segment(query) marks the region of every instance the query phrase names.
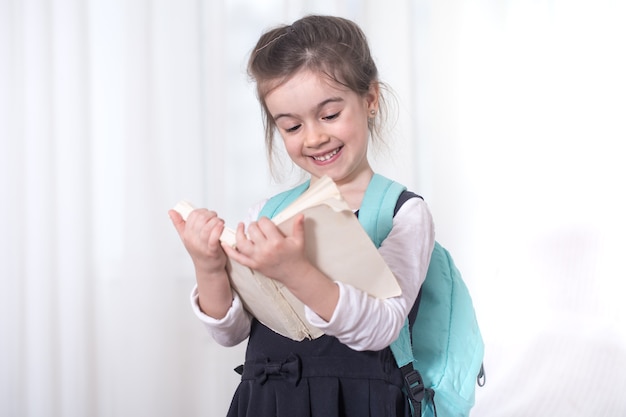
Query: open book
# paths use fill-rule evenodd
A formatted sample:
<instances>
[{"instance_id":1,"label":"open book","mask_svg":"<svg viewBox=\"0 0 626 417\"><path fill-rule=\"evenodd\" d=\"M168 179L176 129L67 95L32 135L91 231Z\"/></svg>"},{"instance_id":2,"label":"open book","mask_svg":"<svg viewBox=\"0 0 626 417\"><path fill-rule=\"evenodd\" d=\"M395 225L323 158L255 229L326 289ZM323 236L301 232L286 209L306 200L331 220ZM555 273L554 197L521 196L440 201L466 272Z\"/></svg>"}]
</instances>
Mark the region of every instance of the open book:
<instances>
[{"instance_id":1,"label":"open book","mask_svg":"<svg viewBox=\"0 0 626 417\"><path fill-rule=\"evenodd\" d=\"M299 213L305 213L305 251L310 261L330 279L346 283L362 290L375 297L383 299L400 295L401 290L394 276L352 211L342 198L334 182L328 177L322 177L312 185L298 198L272 219L285 236L291 234L294 216ZM247 311L272 330L293 340L314 339L324 334L321 330L309 324L305 317L304 305L282 284L234 261L229 258L228 271L233 289L238 293ZM229 245L235 246L235 231L226 227L220 239ZM194 208L189 203L182 201L173 208L185 218Z\"/></svg>"}]
</instances>

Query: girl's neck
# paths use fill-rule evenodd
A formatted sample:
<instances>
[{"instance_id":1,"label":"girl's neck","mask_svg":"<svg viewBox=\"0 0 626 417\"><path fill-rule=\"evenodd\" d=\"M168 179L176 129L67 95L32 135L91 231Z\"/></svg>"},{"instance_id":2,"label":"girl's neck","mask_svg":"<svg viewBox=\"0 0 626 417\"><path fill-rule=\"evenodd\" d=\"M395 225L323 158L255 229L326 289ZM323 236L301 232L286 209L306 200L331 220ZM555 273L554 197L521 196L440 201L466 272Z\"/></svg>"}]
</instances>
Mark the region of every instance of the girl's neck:
<instances>
[{"instance_id":1,"label":"girl's neck","mask_svg":"<svg viewBox=\"0 0 626 417\"><path fill-rule=\"evenodd\" d=\"M336 181L336 184L343 198L352 210L358 210L360 206L367 188L373 175L373 170L370 168L360 173L355 177L348 180L340 181ZM311 178L312 183L317 180L317 178Z\"/></svg>"}]
</instances>

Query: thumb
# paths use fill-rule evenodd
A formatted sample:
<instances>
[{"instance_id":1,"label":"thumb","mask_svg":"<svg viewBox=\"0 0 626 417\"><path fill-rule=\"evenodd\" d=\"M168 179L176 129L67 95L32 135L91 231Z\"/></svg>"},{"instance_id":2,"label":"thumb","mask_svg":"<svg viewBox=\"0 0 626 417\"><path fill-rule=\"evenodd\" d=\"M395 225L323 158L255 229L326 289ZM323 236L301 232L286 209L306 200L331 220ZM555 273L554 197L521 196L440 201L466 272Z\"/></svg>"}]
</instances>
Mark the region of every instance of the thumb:
<instances>
[{"instance_id":1,"label":"thumb","mask_svg":"<svg viewBox=\"0 0 626 417\"><path fill-rule=\"evenodd\" d=\"M182 218L181 214L176 211L176 210L171 209L167 212L178 234L182 237L185 227L186 223L184 219Z\"/></svg>"},{"instance_id":2,"label":"thumb","mask_svg":"<svg viewBox=\"0 0 626 417\"><path fill-rule=\"evenodd\" d=\"M293 223L292 230L292 234L293 238L299 241L304 241L305 227L305 219L304 214L300 214L298 215L297 215Z\"/></svg>"}]
</instances>

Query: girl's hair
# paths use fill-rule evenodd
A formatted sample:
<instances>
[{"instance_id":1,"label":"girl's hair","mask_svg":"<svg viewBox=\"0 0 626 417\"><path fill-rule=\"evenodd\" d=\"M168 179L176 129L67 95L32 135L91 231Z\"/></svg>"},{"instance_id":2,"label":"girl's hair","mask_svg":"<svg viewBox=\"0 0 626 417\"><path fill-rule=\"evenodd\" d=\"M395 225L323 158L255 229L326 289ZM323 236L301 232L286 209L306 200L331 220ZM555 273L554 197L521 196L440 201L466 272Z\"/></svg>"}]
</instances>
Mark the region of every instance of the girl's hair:
<instances>
[{"instance_id":1,"label":"girl's hair","mask_svg":"<svg viewBox=\"0 0 626 417\"><path fill-rule=\"evenodd\" d=\"M273 142L276 129L276 125L266 106L265 98L272 91L298 72L305 69L323 74L333 81L340 84L362 96L367 94L372 83L378 84L382 93L385 86L378 80L378 71L370 52L367 40L361 29L352 21L338 17L309 15L289 25L283 25L269 30L261 36L250 57L248 65L248 73L256 83L258 98L261 104L264 120L266 146L271 169L272 168ZM375 118L370 120L369 128L372 140L380 140L382 121L386 118L385 98L380 94L378 111Z\"/></svg>"}]
</instances>

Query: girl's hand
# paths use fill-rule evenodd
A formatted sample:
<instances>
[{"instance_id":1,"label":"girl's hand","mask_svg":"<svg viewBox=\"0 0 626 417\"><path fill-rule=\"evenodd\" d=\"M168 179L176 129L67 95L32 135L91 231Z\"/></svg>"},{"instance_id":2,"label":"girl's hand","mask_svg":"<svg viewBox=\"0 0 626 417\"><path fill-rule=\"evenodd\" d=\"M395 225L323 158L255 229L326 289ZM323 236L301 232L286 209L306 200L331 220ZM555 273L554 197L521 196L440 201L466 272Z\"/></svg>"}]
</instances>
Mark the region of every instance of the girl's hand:
<instances>
[{"instance_id":1,"label":"girl's hand","mask_svg":"<svg viewBox=\"0 0 626 417\"><path fill-rule=\"evenodd\" d=\"M224 228L224 221L218 217L215 212L204 209L196 209L190 213L185 221L179 213L174 210L169 211L170 217L185 247L192 259L195 268L198 294L198 301L200 309L206 314L216 319L221 319L226 315L232 304L233 295L231 290L226 267L227 258L221 246L219 239Z\"/></svg>"},{"instance_id":2,"label":"girl's hand","mask_svg":"<svg viewBox=\"0 0 626 417\"><path fill-rule=\"evenodd\" d=\"M294 281L303 276L303 272L312 267L305 254L304 233L304 215L299 215L294 222L291 236L285 236L270 219L263 217L256 222L251 223L248 227L248 233L246 237L243 224L239 224L236 233L236 250L224 244L224 249L228 255L240 263L282 283L289 287Z\"/></svg>"},{"instance_id":3,"label":"girl's hand","mask_svg":"<svg viewBox=\"0 0 626 417\"><path fill-rule=\"evenodd\" d=\"M304 215L300 214L295 218L291 236L285 236L269 218L262 218L248 227L248 236L245 235L243 224L238 225L236 236L236 249L224 245L224 249L229 257L240 263L282 283L299 299L326 321L331 319L339 298L339 287L311 263L306 256L305 249Z\"/></svg>"},{"instance_id":4,"label":"girl's hand","mask_svg":"<svg viewBox=\"0 0 626 417\"><path fill-rule=\"evenodd\" d=\"M197 272L208 275L217 274L222 274L225 270L227 257L221 246L219 239L224 228L224 221L215 212L204 209L196 209L190 213L186 221L182 218L180 214L173 210L168 212L173 223L186 249L190 255Z\"/></svg>"}]
</instances>

